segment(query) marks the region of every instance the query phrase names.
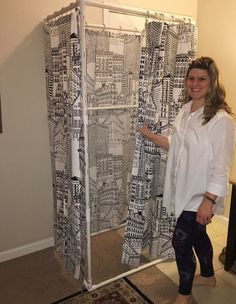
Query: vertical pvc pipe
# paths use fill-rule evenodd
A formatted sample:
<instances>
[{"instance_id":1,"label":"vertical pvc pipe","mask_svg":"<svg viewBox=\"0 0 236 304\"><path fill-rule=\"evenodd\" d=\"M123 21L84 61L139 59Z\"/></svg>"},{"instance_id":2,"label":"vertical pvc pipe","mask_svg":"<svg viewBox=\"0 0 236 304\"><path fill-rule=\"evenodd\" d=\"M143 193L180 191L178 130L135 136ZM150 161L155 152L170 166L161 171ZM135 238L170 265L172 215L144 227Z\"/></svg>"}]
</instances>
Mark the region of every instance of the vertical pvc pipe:
<instances>
[{"instance_id":1,"label":"vertical pvc pipe","mask_svg":"<svg viewBox=\"0 0 236 304\"><path fill-rule=\"evenodd\" d=\"M81 60L82 78L81 82L82 90L83 116L84 124L84 137L85 159L85 190L86 210L86 214L87 236L87 254L88 272L88 276L87 280L88 288L91 288L92 284L92 280L91 257L91 239L90 216L90 208L89 185L89 165L88 150L89 152L88 145L88 122L87 99L87 93L86 70L86 54L85 31L85 5L84 0L77 0L77 5L80 9L80 21L79 28L80 32L81 54Z\"/></svg>"}]
</instances>

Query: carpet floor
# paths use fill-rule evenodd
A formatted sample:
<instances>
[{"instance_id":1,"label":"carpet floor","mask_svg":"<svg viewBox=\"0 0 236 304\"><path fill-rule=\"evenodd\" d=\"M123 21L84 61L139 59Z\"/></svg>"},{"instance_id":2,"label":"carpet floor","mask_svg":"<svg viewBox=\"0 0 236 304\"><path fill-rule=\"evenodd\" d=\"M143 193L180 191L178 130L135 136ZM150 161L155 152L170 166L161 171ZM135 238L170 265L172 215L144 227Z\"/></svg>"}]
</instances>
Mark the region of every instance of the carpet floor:
<instances>
[{"instance_id":1,"label":"carpet floor","mask_svg":"<svg viewBox=\"0 0 236 304\"><path fill-rule=\"evenodd\" d=\"M78 294L83 288L80 281L76 280L70 273L66 272L54 248L50 247L24 256L0 263L0 304L51 304L74 294ZM130 267L121 263L122 236L115 229L92 237L92 272L93 284L98 284L106 280L117 276L127 271ZM155 304L171 303L174 299L177 291L177 286L164 274L153 266L128 276L128 280L142 293ZM147 257L142 257L141 261L141 265L148 262Z\"/></svg>"}]
</instances>

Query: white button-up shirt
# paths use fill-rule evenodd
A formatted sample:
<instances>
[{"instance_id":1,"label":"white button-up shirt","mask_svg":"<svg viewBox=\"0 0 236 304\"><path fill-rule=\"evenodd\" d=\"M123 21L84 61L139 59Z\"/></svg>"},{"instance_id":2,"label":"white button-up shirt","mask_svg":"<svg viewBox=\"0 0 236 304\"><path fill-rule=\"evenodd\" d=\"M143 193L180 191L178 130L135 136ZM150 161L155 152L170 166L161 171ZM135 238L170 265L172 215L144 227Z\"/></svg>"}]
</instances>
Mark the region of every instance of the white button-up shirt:
<instances>
[{"instance_id":1,"label":"white button-up shirt","mask_svg":"<svg viewBox=\"0 0 236 304\"><path fill-rule=\"evenodd\" d=\"M203 199L205 193L209 192L216 195L217 197L214 213L218 214L222 213L224 206L224 198L227 194L228 179L233 155L235 139L235 124L231 116L225 111L218 111L216 115L206 124L202 126L204 106L191 114L190 112L192 101L184 105L176 117L173 134L169 139L170 144L169 149L164 191L164 205L178 217L183 210L192 211L197 211Z\"/></svg>"}]
</instances>

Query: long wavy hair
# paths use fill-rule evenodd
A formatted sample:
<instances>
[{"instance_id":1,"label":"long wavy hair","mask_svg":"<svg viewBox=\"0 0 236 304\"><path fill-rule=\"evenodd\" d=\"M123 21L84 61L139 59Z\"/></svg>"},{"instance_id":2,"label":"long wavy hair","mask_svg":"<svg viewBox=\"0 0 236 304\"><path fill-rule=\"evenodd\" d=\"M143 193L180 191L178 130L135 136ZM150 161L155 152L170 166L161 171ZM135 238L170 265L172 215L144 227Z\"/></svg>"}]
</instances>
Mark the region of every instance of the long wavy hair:
<instances>
[{"instance_id":1,"label":"long wavy hair","mask_svg":"<svg viewBox=\"0 0 236 304\"><path fill-rule=\"evenodd\" d=\"M201 57L192 61L189 66L185 79L185 85L190 71L193 69L201 69L207 71L210 78L211 83L210 88L205 97L205 103L203 117L203 125L210 121L219 110L224 110L228 113L233 116L234 115L230 107L225 100L226 96L225 89L221 84L219 78L219 71L213 59L209 57ZM184 102L185 103L189 102L191 99L186 89L185 91Z\"/></svg>"}]
</instances>

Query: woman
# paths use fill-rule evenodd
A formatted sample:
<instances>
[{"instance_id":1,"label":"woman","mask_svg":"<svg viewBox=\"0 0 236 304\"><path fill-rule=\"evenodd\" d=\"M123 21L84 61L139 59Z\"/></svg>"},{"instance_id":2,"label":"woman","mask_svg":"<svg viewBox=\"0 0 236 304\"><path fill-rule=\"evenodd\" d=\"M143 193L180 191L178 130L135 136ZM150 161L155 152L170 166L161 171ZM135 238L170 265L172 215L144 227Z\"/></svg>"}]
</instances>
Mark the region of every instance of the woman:
<instances>
[{"instance_id":1,"label":"woman","mask_svg":"<svg viewBox=\"0 0 236 304\"><path fill-rule=\"evenodd\" d=\"M175 304L186 303L194 303L191 291L193 284L211 286L216 286L213 265L213 250L211 242L206 232L206 225L210 223L214 213L220 213L223 209L224 198L227 194L228 177L233 155L235 137L235 126L232 116L232 112L225 100L225 92L219 81L219 73L215 63L210 57L202 57L191 62L186 75L185 84L186 90L185 103L176 118L172 137L167 138L150 132L147 126L138 130L142 135L164 149L169 150L164 192L164 205L168 205L178 218L172 242L176 257L176 261L180 280L178 293ZM196 260L193 247L198 258L200 265L200 274L194 277L196 268Z\"/></svg>"}]
</instances>

